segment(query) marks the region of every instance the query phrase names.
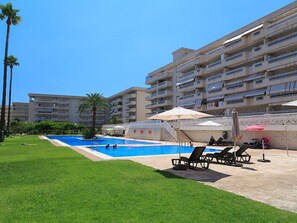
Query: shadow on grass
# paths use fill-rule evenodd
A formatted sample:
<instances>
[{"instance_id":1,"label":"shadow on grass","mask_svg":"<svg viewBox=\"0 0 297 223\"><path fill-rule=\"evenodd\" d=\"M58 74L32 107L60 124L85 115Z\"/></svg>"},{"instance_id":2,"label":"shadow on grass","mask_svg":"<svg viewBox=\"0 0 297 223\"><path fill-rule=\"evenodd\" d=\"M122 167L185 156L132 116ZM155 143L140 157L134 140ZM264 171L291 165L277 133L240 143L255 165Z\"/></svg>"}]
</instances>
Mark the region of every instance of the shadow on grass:
<instances>
[{"instance_id":1,"label":"shadow on grass","mask_svg":"<svg viewBox=\"0 0 297 223\"><path fill-rule=\"evenodd\" d=\"M153 171L167 178L182 179L185 177L175 175L175 174L165 171L157 170Z\"/></svg>"},{"instance_id":2,"label":"shadow on grass","mask_svg":"<svg viewBox=\"0 0 297 223\"><path fill-rule=\"evenodd\" d=\"M191 169L183 170L174 170L171 168L163 171L159 170L155 170L155 172L160 174L167 178L177 178L181 179L185 178L186 179L190 179L195 181L206 182L215 182L223 178L231 176L231 175L226 174L209 169L205 169L199 168L196 170L189 170Z\"/></svg>"}]
</instances>

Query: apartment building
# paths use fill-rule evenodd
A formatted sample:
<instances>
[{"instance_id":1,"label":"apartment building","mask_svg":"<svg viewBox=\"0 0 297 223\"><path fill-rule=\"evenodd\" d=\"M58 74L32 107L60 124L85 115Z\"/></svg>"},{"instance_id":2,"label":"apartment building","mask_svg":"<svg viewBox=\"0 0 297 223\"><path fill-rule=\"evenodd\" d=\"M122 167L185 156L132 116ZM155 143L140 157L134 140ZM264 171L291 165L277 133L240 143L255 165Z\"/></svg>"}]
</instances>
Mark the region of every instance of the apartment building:
<instances>
[{"instance_id":1,"label":"apartment building","mask_svg":"<svg viewBox=\"0 0 297 223\"><path fill-rule=\"evenodd\" d=\"M11 120L26 121L28 121L28 115L29 107L29 103L19 102L14 102L12 103Z\"/></svg>"},{"instance_id":2,"label":"apartment building","mask_svg":"<svg viewBox=\"0 0 297 223\"><path fill-rule=\"evenodd\" d=\"M81 96L75 96L57 95L41 94L29 93L29 110L28 121L33 123L44 120L65 121L80 124L87 126L91 126L92 122L92 114L91 110L87 110L81 113L77 112L79 107L85 97ZM106 111L98 109L96 115L96 127L99 127L106 123L108 117L108 113Z\"/></svg>"},{"instance_id":3,"label":"apartment building","mask_svg":"<svg viewBox=\"0 0 297 223\"><path fill-rule=\"evenodd\" d=\"M145 115L148 117L176 106L180 106L209 113L215 115L230 115L232 108L236 107L241 114L257 114L282 112L289 107L282 107L282 103L297 99L297 2L294 2L223 37L197 50L181 48L173 52L173 61L166 65L148 74L146 78L146 84L151 86L145 91L150 94L146 99L150 102L147 108L152 110Z\"/></svg>"},{"instance_id":4,"label":"apartment building","mask_svg":"<svg viewBox=\"0 0 297 223\"><path fill-rule=\"evenodd\" d=\"M149 112L149 111L146 107L149 102L144 99L150 94L146 93L146 88L136 87L131 87L108 98L110 106L109 117L111 118L114 116L118 117L121 122L124 123L146 120L145 114Z\"/></svg>"}]
</instances>

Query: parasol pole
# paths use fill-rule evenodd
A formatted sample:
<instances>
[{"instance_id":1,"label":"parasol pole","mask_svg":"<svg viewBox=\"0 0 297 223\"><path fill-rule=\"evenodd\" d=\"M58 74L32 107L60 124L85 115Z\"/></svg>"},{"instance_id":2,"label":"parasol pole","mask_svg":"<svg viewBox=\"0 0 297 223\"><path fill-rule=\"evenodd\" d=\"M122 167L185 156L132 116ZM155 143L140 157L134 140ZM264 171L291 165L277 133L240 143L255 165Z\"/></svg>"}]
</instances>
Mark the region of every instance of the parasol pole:
<instances>
[{"instance_id":1,"label":"parasol pole","mask_svg":"<svg viewBox=\"0 0 297 223\"><path fill-rule=\"evenodd\" d=\"M286 140L286 144L287 156L289 156L289 151L288 142L288 138L287 134L288 136L287 127L287 118L286 116L284 124L285 128Z\"/></svg>"},{"instance_id":2,"label":"parasol pole","mask_svg":"<svg viewBox=\"0 0 297 223\"><path fill-rule=\"evenodd\" d=\"M177 137L179 145L179 157L181 157L181 148L180 150L181 144L179 136L180 134L179 135L180 127L180 116L178 116L178 126Z\"/></svg>"},{"instance_id":3,"label":"parasol pole","mask_svg":"<svg viewBox=\"0 0 297 223\"><path fill-rule=\"evenodd\" d=\"M262 157L264 158L256 160L259 162L272 162L270 160L266 159L265 160L264 146L265 148L264 144L264 140L262 138Z\"/></svg>"}]
</instances>

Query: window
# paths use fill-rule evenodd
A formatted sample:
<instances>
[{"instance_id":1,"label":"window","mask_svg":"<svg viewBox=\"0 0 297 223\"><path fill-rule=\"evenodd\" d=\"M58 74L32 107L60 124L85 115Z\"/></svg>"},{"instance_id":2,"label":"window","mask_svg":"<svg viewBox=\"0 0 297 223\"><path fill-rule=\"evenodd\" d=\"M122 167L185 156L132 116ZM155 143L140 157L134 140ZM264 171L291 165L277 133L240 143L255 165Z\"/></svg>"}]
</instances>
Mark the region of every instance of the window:
<instances>
[{"instance_id":1,"label":"window","mask_svg":"<svg viewBox=\"0 0 297 223\"><path fill-rule=\"evenodd\" d=\"M244 93L238 93L230 95L225 96L225 101L228 101L226 102L231 101L240 101L238 100L243 101L244 95L246 93L242 92Z\"/></svg>"},{"instance_id":2,"label":"window","mask_svg":"<svg viewBox=\"0 0 297 223\"><path fill-rule=\"evenodd\" d=\"M208 85L207 90L209 92L220 91L222 89L223 85L224 82L222 81L220 82L218 82L211 84Z\"/></svg>"},{"instance_id":3,"label":"window","mask_svg":"<svg viewBox=\"0 0 297 223\"><path fill-rule=\"evenodd\" d=\"M255 96L264 95L266 92L266 88L262 88L264 89L256 89L249 91L245 93L245 97L251 97ZM263 99L263 96L262 97Z\"/></svg>"},{"instance_id":4,"label":"window","mask_svg":"<svg viewBox=\"0 0 297 223\"><path fill-rule=\"evenodd\" d=\"M217 96L212 96L207 98L207 101L216 101L222 99L224 99L224 95L215 95Z\"/></svg>"}]
</instances>

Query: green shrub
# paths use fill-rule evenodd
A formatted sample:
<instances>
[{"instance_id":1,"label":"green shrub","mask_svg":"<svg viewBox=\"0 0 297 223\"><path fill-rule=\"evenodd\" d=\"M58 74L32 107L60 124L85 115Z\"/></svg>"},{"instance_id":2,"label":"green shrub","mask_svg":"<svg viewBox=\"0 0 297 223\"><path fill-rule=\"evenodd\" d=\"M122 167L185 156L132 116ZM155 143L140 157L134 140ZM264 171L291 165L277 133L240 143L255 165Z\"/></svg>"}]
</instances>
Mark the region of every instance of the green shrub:
<instances>
[{"instance_id":1,"label":"green shrub","mask_svg":"<svg viewBox=\"0 0 297 223\"><path fill-rule=\"evenodd\" d=\"M95 131L89 128L85 128L83 131L83 135L84 139L92 139L95 135Z\"/></svg>"}]
</instances>

